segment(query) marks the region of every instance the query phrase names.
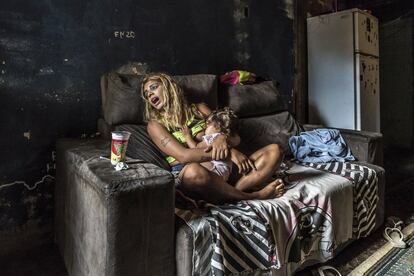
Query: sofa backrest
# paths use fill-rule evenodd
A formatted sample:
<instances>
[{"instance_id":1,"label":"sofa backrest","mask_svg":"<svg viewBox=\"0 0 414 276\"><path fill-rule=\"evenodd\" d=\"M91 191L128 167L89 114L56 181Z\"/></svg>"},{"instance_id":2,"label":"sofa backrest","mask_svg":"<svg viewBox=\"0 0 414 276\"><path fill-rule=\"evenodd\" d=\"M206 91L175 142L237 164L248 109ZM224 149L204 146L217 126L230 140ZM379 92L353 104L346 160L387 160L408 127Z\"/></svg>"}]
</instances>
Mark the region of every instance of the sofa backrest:
<instances>
[{"instance_id":1,"label":"sofa backrest","mask_svg":"<svg viewBox=\"0 0 414 276\"><path fill-rule=\"evenodd\" d=\"M254 117L272 114L287 110L287 106L282 98L279 90L273 81L264 81L256 84L232 85L223 84L219 86L219 106L228 106L232 108L238 116L240 118Z\"/></svg>"},{"instance_id":2,"label":"sofa backrest","mask_svg":"<svg viewBox=\"0 0 414 276\"><path fill-rule=\"evenodd\" d=\"M143 75L125 75L114 72L110 72L101 76L101 88L102 110L104 120L109 126L113 126L125 124L140 124L144 123L144 119L143 115L145 103L141 96L141 87ZM200 102L205 102L214 110L217 106L217 76L209 74L197 74L191 75L174 76L174 78L183 89L185 97L191 102L195 103Z\"/></svg>"},{"instance_id":3,"label":"sofa backrest","mask_svg":"<svg viewBox=\"0 0 414 276\"><path fill-rule=\"evenodd\" d=\"M239 134L241 139L241 143L238 147L239 150L248 155L252 154L255 151L267 145L276 143L281 146L287 156L291 156L291 153L288 142L290 137L297 135L302 131L302 127L288 111L281 111L273 114L262 116L246 118L240 118L240 125Z\"/></svg>"},{"instance_id":4,"label":"sofa backrest","mask_svg":"<svg viewBox=\"0 0 414 276\"><path fill-rule=\"evenodd\" d=\"M256 84L234 85L219 85L219 106L227 106L231 107L240 119L240 125L239 133L241 138L241 142L238 148L246 154L250 154L262 147L274 143L279 144L288 155L290 151L288 141L291 136L299 134L302 129L300 125L295 119L287 110L287 105L283 100L277 87L273 81L264 81Z\"/></svg>"}]
</instances>

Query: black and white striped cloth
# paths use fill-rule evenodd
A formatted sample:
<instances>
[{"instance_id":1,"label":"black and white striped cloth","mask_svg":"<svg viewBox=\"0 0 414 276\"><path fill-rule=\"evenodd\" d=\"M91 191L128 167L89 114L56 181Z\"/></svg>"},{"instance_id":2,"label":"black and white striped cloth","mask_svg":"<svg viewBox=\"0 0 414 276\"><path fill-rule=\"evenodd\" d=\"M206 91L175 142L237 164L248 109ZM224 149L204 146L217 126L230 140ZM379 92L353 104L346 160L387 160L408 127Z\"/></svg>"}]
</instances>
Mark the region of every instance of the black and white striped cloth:
<instances>
[{"instance_id":1,"label":"black and white striped cloth","mask_svg":"<svg viewBox=\"0 0 414 276\"><path fill-rule=\"evenodd\" d=\"M353 222L353 238L367 237L371 233L375 226L376 210L379 198L378 195L378 179L375 170L369 168L365 166L353 163L332 162L330 163L297 163L299 164L321 170L337 174L347 178L353 182L353 209L354 213Z\"/></svg>"},{"instance_id":2,"label":"black and white striped cloth","mask_svg":"<svg viewBox=\"0 0 414 276\"><path fill-rule=\"evenodd\" d=\"M193 233L193 254L192 258L193 266L193 275L212 275L212 268L211 266L214 249L214 245L212 241L212 235L209 220L204 216L200 216L200 214L196 214L189 210L175 208L175 214L186 222L186 223L191 229Z\"/></svg>"},{"instance_id":3,"label":"black and white striped cloth","mask_svg":"<svg viewBox=\"0 0 414 276\"><path fill-rule=\"evenodd\" d=\"M251 206L244 201L234 204L228 204L220 206L210 206L209 212L208 216L198 217L187 210L176 210L176 214L187 222L194 232L193 275L229 275L236 274L240 272L252 272L256 270L264 271L276 266L275 248L272 233L268 226L260 216ZM206 221L209 224L207 228Z\"/></svg>"}]
</instances>

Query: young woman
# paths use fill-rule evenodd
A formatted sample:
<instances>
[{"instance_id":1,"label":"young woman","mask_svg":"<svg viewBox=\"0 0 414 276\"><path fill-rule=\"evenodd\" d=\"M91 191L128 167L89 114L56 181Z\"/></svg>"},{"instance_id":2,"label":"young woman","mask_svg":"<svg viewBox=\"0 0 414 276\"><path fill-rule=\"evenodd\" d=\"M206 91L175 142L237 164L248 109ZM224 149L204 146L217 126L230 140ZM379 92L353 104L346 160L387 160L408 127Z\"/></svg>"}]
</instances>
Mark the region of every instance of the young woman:
<instances>
[{"instance_id":1,"label":"young woman","mask_svg":"<svg viewBox=\"0 0 414 276\"><path fill-rule=\"evenodd\" d=\"M193 148L188 148L182 130L186 125L190 129L195 140L200 141L204 134L205 122L211 111L205 104L188 104L185 99L182 90L172 77L165 74L159 73L149 75L143 80L142 93L146 103L145 116L148 122L147 130L151 138L161 151L168 155L167 160L172 168L172 172L178 179L178 188L191 197L213 203L220 203L251 199L267 199L281 196L285 190L281 179L271 180L271 176L275 172L283 158L282 149L276 144L272 144L260 149L248 157L234 148L240 143L240 138L237 134L232 136L219 135L207 149ZM219 176L200 165L200 163L213 160L225 160L229 154L239 170L239 177L234 186L227 183Z\"/></svg>"}]
</instances>

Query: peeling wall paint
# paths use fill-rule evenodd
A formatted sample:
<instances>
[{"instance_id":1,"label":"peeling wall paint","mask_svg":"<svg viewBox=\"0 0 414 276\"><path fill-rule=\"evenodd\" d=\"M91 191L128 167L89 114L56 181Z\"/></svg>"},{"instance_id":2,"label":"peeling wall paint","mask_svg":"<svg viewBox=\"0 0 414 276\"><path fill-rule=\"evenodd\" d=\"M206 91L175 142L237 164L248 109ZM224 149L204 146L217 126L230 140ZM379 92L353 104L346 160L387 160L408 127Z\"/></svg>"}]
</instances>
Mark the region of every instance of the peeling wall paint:
<instances>
[{"instance_id":1,"label":"peeling wall paint","mask_svg":"<svg viewBox=\"0 0 414 276\"><path fill-rule=\"evenodd\" d=\"M284 3L284 10L286 13L287 18L292 19L293 21L294 17L294 0L285 0Z\"/></svg>"},{"instance_id":2,"label":"peeling wall paint","mask_svg":"<svg viewBox=\"0 0 414 276\"><path fill-rule=\"evenodd\" d=\"M23 136L29 140L30 140L31 136L31 135L30 131L26 131L28 132L24 132L23 135Z\"/></svg>"},{"instance_id":3,"label":"peeling wall paint","mask_svg":"<svg viewBox=\"0 0 414 276\"><path fill-rule=\"evenodd\" d=\"M235 37L237 42L235 52L235 56L237 60L242 66L247 67L248 62L250 58L249 49L248 39L249 35L247 31L247 23L246 21L247 17L244 9L248 9L249 0L233 0L234 6L233 19L235 31Z\"/></svg>"},{"instance_id":4,"label":"peeling wall paint","mask_svg":"<svg viewBox=\"0 0 414 276\"><path fill-rule=\"evenodd\" d=\"M54 72L53 68L49 67L46 67L39 69L39 75L49 75L54 74Z\"/></svg>"}]
</instances>

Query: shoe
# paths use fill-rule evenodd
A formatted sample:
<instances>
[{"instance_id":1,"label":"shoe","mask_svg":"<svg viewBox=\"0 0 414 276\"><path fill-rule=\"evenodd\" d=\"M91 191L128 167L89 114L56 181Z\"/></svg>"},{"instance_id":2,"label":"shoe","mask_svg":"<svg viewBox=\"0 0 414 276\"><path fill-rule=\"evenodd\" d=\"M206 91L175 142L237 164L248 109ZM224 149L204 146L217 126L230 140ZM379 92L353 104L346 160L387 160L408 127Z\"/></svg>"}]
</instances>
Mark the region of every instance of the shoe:
<instances>
[{"instance_id":1,"label":"shoe","mask_svg":"<svg viewBox=\"0 0 414 276\"><path fill-rule=\"evenodd\" d=\"M313 274L316 276L332 276L330 275L337 276L342 276L340 272L335 268L331 266L322 266L313 271Z\"/></svg>"},{"instance_id":2,"label":"shoe","mask_svg":"<svg viewBox=\"0 0 414 276\"><path fill-rule=\"evenodd\" d=\"M399 217L393 216L387 217L385 225L386 227L397 228L401 230L402 230L403 226L403 222Z\"/></svg>"},{"instance_id":3,"label":"shoe","mask_svg":"<svg viewBox=\"0 0 414 276\"><path fill-rule=\"evenodd\" d=\"M393 247L401 248L405 248L408 246L407 245L404 241L404 236L400 229L396 227L390 228L392 227L386 227L383 234L384 238L388 241L393 245Z\"/></svg>"}]
</instances>

